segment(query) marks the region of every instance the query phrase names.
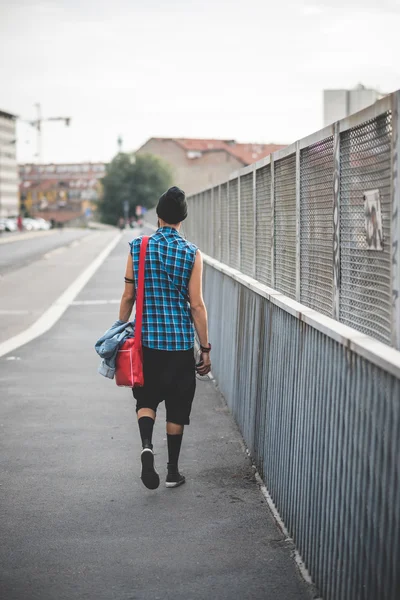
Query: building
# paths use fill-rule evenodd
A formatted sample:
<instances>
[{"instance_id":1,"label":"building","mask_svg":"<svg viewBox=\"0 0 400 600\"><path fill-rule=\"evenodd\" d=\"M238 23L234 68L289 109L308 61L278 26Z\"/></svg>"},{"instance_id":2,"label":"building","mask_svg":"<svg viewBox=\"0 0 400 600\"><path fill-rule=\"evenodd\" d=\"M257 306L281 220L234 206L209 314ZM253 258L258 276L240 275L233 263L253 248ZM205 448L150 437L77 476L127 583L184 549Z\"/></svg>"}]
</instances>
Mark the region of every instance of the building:
<instances>
[{"instance_id":1,"label":"building","mask_svg":"<svg viewBox=\"0 0 400 600\"><path fill-rule=\"evenodd\" d=\"M19 208L18 195L18 170L16 156L16 116L0 110L0 217L8 217L17 216Z\"/></svg>"},{"instance_id":2,"label":"building","mask_svg":"<svg viewBox=\"0 0 400 600\"><path fill-rule=\"evenodd\" d=\"M78 163L76 164L24 164L19 166L21 211L29 214L58 222L64 222L85 216L89 217L96 208L96 203L100 197L101 189L101 180L105 175L107 166L103 163Z\"/></svg>"},{"instance_id":3,"label":"building","mask_svg":"<svg viewBox=\"0 0 400 600\"><path fill-rule=\"evenodd\" d=\"M183 189L188 195L227 179L232 172L245 166L251 164L275 151L284 147L283 145L269 144L248 144L238 143L234 140L196 139L177 138L151 138L137 150L136 154L151 154L161 158L172 167L174 183Z\"/></svg>"},{"instance_id":4,"label":"building","mask_svg":"<svg viewBox=\"0 0 400 600\"><path fill-rule=\"evenodd\" d=\"M324 126L327 126L361 110L373 104L385 95L373 89L367 89L361 84L352 90L324 90Z\"/></svg>"}]
</instances>

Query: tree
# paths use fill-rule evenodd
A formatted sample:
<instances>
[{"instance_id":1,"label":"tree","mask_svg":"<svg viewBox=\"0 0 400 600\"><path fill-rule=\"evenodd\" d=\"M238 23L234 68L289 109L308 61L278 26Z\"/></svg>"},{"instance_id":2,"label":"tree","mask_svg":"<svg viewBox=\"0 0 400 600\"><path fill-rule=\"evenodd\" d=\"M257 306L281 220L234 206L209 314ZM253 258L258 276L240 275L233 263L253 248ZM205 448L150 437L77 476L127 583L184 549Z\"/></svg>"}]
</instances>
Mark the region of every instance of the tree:
<instances>
[{"instance_id":1,"label":"tree","mask_svg":"<svg viewBox=\"0 0 400 600\"><path fill-rule=\"evenodd\" d=\"M103 195L98 205L101 218L103 222L115 225L120 217L124 215L124 203L127 202L129 206L129 216L135 216L135 208L138 204L148 209L154 207L162 193L171 186L172 178L169 166L160 159L152 155L138 155L118 153L107 167L106 176L102 179Z\"/></svg>"}]
</instances>

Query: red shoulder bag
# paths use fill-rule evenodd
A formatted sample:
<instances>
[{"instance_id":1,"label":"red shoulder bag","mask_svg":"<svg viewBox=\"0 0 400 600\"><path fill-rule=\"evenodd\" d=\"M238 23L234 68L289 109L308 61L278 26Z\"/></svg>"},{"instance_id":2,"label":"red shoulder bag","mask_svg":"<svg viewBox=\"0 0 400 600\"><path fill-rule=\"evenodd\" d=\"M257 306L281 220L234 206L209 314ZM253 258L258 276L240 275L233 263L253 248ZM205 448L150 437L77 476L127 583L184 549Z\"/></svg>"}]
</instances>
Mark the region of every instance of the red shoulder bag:
<instances>
[{"instance_id":1,"label":"red shoulder bag","mask_svg":"<svg viewBox=\"0 0 400 600\"><path fill-rule=\"evenodd\" d=\"M140 250L137 297L136 298L136 311L135 334L134 338L127 339L117 353L116 362L115 378L117 386L128 387L140 387L144 386L142 339L142 322L143 314L145 258L149 237L144 235L141 242Z\"/></svg>"}]
</instances>

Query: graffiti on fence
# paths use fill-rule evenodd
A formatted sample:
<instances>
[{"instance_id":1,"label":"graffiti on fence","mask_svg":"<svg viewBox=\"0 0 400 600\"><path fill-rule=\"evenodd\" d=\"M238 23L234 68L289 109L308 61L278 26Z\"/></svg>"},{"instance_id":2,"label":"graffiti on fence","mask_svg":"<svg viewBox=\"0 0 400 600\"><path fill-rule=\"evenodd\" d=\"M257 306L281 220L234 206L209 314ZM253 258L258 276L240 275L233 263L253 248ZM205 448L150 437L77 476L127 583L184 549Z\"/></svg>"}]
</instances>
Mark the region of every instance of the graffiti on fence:
<instances>
[{"instance_id":1,"label":"graffiti on fence","mask_svg":"<svg viewBox=\"0 0 400 600\"><path fill-rule=\"evenodd\" d=\"M369 250L383 250L383 229L382 224L381 201L379 189L364 191L365 228L367 246Z\"/></svg>"}]
</instances>

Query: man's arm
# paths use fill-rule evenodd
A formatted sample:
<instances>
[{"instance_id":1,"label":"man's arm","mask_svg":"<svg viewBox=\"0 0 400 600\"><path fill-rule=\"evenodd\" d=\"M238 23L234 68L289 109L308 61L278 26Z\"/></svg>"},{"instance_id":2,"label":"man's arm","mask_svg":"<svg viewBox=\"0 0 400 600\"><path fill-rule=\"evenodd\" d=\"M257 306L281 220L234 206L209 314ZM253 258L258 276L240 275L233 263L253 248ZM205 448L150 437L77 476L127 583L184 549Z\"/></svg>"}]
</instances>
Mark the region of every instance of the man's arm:
<instances>
[{"instance_id":1,"label":"man's arm","mask_svg":"<svg viewBox=\"0 0 400 600\"><path fill-rule=\"evenodd\" d=\"M125 286L124 291L122 295L120 306L119 317L120 320L125 322L129 321L135 301L136 297L136 293L134 281L133 263L131 254L129 254L127 261L125 275ZM133 281L133 283L126 281L128 280Z\"/></svg>"},{"instance_id":2,"label":"man's arm","mask_svg":"<svg viewBox=\"0 0 400 600\"><path fill-rule=\"evenodd\" d=\"M189 283L189 298L191 311L195 328L199 338L200 345L206 348L209 346L208 330L207 313L202 294L202 278L203 264L202 255L198 249ZM202 360L207 373L210 369L210 358L209 353L203 352L202 355Z\"/></svg>"}]
</instances>

